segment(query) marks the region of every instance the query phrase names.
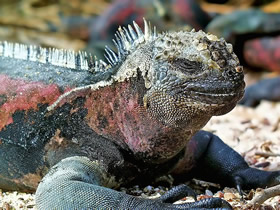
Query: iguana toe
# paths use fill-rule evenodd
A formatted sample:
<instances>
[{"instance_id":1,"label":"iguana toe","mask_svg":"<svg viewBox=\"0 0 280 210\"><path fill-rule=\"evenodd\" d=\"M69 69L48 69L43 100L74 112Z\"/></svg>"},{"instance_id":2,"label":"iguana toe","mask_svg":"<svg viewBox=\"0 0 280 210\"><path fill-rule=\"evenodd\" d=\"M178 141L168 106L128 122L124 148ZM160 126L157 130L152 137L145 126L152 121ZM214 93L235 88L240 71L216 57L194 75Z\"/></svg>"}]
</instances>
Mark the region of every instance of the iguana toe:
<instances>
[{"instance_id":1,"label":"iguana toe","mask_svg":"<svg viewBox=\"0 0 280 210\"><path fill-rule=\"evenodd\" d=\"M181 199L184 197L189 196L193 197L196 201L197 200L197 196L196 194L191 188L184 184L180 185L179 185L172 188L170 190L160 197L160 200L165 203L172 203Z\"/></svg>"}]
</instances>

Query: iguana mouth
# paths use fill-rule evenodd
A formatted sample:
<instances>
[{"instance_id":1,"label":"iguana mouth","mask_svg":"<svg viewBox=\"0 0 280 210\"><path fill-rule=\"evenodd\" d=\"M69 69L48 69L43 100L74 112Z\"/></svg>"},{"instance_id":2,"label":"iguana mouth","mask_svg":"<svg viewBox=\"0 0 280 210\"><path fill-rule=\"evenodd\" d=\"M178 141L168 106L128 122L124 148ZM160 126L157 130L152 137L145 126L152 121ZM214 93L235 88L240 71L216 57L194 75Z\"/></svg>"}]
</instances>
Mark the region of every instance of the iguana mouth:
<instances>
[{"instance_id":1,"label":"iguana mouth","mask_svg":"<svg viewBox=\"0 0 280 210\"><path fill-rule=\"evenodd\" d=\"M238 83L234 84L230 82L224 82L224 84L218 84L208 83L204 81L199 81L201 82L196 81L196 84L187 82L183 86L183 84L178 85L182 88L179 88L177 86L170 91L169 94L176 98L180 100L185 97L186 102L189 103L193 102L198 103L205 105L213 105L215 106L220 105L224 105L234 103L236 104L242 97L244 95L244 91L245 83L243 82Z\"/></svg>"},{"instance_id":2,"label":"iguana mouth","mask_svg":"<svg viewBox=\"0 0 280 210\"><path fill-rule=\"evenodd\" d=\"M244 89L239 90L241 91L235 92L231 92L217 93L193 91L191 93L192 96L196 96L194 97L201 99L199 100L206 103L215 104L226 104L239 101L242 97L244 94Z\"/></svg>"},{"instance_id":3,"label":"iguana mouth","mask_svg":"<svg viewBox=\"0 0 280 210\"><path fill-rule=\"evenodd\" d=\"M219 90L212 92L192 91L191 94L192 98L197 99L201 102L205 103L206 104L211 104L224 105L234 103L236 104L243 96L244 94L244 84L241 84L238 90L227 90L223 92L217 91Z\"/></svg>"},{"instance_id":4,"label":"iguana mouth","mask_svg":"<svg viewBox=\"0 0 280 210\"><path fill-rule=\"evenodd\" d=\"M194 92L195 94L200 95L208 96L213 97L228 97L235 96L238 94L234 92L230 93L213 93L199 92Z\"/></svg>"},{"instance_id":5,"label":"iguana mouth","mask_svg":"<svg viewBox=\"0 0 280 210\"><path fill-rule=\"evenodd\" d=\"M211 92L198 91L193 90L188 93L188 103L195 104L203 109L205 109L205 107L211 107L211 111L209 108L209 111L213 112L213 115L217 115L216 116L228 113L230 111L235 107L239 100L243 97L244 93L245 82L244 84L244 82L240 84L238 88L234 89L228 89L223 92L222 91L218 89L215 91Z\"/></svg>"},{"instance_id":6,"label":"iguana mouth","mask_svg":"<svg viewBox=\"0 0 280 210\"><path fill-rule=\"evenodd\" d=\"M244 93L245 83L243 79L244 75L237 73L233 77L223 76L223 71L219 77L219 82L215 79L213 75L209 75L205 78L200 80L192 81L186 81L182 93L187 97L199 102L207 104L227 104L236 103L243 97Z\"/></svg>"}]
</instances>

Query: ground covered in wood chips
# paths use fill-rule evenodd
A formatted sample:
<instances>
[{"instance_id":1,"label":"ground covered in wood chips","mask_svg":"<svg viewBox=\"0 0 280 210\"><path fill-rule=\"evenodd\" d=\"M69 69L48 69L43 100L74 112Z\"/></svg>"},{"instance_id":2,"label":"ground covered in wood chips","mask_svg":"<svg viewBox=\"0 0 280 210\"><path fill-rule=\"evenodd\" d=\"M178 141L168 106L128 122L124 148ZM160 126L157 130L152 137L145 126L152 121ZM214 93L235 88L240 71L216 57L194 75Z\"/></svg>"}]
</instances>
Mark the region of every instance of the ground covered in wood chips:
<instances>
[{"instance_id":1,"label":"ground covered in wood chips","mask_svg":"<svg viewBox=\"0 0 280 210\"><path fill-rule=\"evenodd\" d=\"M217 117L213 117L204 129L212 132L216 134L228 144L240 153L251 166L266 170L280 170L280 103L263 102L256 108L248 108L240 106L237 106L233 111L226 115ZM191 185L195 185L199 186L203 193L198 196L198 199L202 199L208 197L215 196L223 198L231 203L234 209L257 209L256 207L248 206L248 202L254 195L256 191L247 192L247 195L244 201L241 201L239 194L235 189L231 188L218 189L216 185L211 183L205 183L198 180L192 180ZM14 192L4 192L0 191L0 209L36 209L33 194L29 194ZM127 190L123 188L121 190L134 195L139 195L145 197L154 198L165 192L167 190L165 187L149 186L142 188L135 186ZM276 196L266 201L260 209L280 209L280 196ZM177 202L186 202L193 201L193 198L186 198Z\"/></svg>"}]
</instances>

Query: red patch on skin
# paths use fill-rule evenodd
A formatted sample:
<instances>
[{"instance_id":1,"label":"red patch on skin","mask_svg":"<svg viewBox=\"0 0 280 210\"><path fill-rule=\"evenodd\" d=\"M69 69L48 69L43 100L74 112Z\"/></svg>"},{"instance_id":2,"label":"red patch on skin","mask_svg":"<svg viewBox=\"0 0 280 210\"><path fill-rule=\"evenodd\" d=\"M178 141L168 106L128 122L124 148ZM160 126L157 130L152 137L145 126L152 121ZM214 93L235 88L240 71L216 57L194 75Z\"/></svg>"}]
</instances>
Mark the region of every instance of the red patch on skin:
<instances>
[{"instance_id":1,"label":"red patch on skin","mask_svg":"<svg viewBox=\"0 0 280 210\"><path fill-rule=\"evenodd\" d=\"M50 104L54 102L61 94L57 85L55 84L45 84L41 82L33 82L27 81L20 79L12 79L5 75L0 75L0 95L4 95L5 98L0 108L0 130L9 124L13 123L12 115L18 110L28 110L30 109L37 110L37 104Z\"/></svg>"},{"instance_id":2,"label":"red patch on skin","mask_svg":"<svg viewBox=\"0 0 280 210\"><path fill-rule=\"evenodd\" d=\"M107 87L101 88L97 91L93 91L88 97L84 106L88 109L87 121L88 119L88 125L97 133L114 141L118 144L125 148L129 147L134 154L144 155L147 159L150 158L157 161L165 161L177 154L186 144L189 138L190 132L187 132L182 129L179 131L165 126L155 119L149 116L144 107L139 104L143 99L141 97L134 89L128 81L120 83Z\"/></svg>"}]
</instances>

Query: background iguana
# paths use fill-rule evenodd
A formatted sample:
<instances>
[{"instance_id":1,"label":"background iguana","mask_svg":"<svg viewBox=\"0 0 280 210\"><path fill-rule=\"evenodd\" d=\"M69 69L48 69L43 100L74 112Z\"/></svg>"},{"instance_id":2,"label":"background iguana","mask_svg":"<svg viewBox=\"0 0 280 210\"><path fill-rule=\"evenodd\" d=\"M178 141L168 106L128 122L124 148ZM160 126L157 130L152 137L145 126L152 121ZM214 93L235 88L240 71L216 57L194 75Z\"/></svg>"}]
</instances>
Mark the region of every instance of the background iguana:
<instances>
[{"instance_id":1,"label":"background iguana","mask_svg":"<svg viewBox=\"0 0 280 210\"><path fill-rule=\"evenodd\" d=\"M99 208L136 209L210 207L230 207L227 203L217 198L208 199L189 204L175 205L170 203L191 192L185 187L179 186L160 199L148 200L138 198L110 189L134 182L153 179L164 174L171 173L177 178L186 179L193 176L231 186L236 186L238 190L276 185L280 182L280 172L267 172L250 168L240 155L222 142L217 136L205 131L199 131L212 116L224 114L233 109L244 91L243 71L236 56L232 51L231 45L213 35L202 32L170 32L158 34L144 21L145 28L144 32L134 23L135 30L131 26L118 30L114 42L118 50L117 53L106 47L107 62L95 60L83 52L76 53L68 51L15 44L4 42L0 43L0 78L1 82L0 93L1 98L0 119L0 188L10 190L34 191L37 187L36 202L39 209L72 209ZM37 188L38 183L45 176Z\"/></svg>"}]
</instances>

